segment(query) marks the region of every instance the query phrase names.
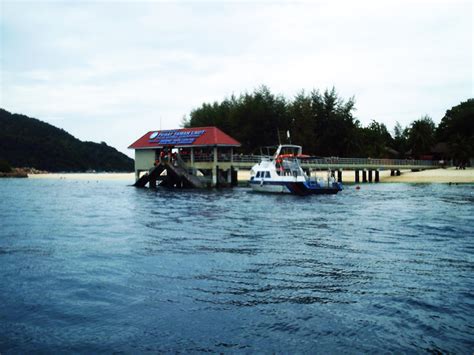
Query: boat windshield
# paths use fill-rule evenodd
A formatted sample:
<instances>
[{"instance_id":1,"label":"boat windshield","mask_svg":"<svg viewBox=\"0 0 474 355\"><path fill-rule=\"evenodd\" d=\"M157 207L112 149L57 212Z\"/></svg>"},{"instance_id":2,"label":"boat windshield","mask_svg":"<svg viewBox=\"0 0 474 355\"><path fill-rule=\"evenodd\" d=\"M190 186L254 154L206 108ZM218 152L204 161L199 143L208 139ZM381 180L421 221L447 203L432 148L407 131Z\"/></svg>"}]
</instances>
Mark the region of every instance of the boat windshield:
<instances>
[{"instance_id":1,"label":"boat windshield","mask_svg":"<svg viewBox=\"0 0 474 355\"><path fill-rule=\"evenodd\" d=\"M282 147L280 151L280 155L298 155L298 148L290 147Z\"/></svg>"},{"instance_id":2,"label":"boat windshield","mask_svg":"<svg viewBox=\"0 0 474 355\"><path fill-rule=\"evenodd\" d=\"M261 156L271 158L275 154L278 149L278 147L276 146L269 146L265 147L262 147L260 148L260 152Z\"/></svg>"},{"instance_id":3,"label":"boat windshield","mask_svg":"<svg viewBox=\"0 0 474 355\"><path fill-rule=\"evenodd\" d=\"M287 158L291 157L295 157L302 154L302 148L301 146L291 145L280 145L274 155L274 159L278 158L279 156Z\"/></svg>"}]
</instances>

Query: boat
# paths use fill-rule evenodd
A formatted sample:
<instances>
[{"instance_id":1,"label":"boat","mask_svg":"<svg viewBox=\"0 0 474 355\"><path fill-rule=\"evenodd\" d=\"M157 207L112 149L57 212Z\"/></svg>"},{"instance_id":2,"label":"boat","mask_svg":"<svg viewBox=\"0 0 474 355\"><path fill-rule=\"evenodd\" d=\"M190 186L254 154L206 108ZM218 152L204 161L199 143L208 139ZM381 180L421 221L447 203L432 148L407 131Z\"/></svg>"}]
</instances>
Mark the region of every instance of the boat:
<instances>
[{"instance_id":1,"label":"boat","mask_svg":"<svg viewBox=\"0 0 474 355\"><path fill-rule=\"evenodd\" d=\"M302 158L309 157L302 154L302 147L297 145L284 144L278 146L273 155L262 155L261 161L251 168L249 184L253 191L271 193L286 193L304 196L314 194L335 194L343 189L342 183L338 182L328 173L327 179L312 177L307 174L303 169L300 162Z\"/></svg>"}]
</instances>

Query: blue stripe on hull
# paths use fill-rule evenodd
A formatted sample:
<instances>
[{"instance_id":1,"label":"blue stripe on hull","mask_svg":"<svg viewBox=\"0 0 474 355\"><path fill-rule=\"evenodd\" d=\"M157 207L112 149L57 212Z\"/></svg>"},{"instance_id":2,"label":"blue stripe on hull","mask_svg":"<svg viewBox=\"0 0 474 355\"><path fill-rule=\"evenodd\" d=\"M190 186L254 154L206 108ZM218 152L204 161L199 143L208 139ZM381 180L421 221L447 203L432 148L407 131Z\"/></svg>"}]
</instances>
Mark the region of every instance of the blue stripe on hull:
<instances>
[{"instance_id":1,"label":"blue stripe on hull","mask_svg":"<svg viewBox=\"0 0 474 355\"><path fill-rule=\"evenodd\" d=\"M304 196L314 194L336 194L342 190L342 185L338 183L334 183L330 186L326 187L316 186L309 186L303 182L286 182L264 181L263 182L254 180L249 182L252 185L258 185L262 186L269 185L277 185L284 186L293 194ZM265 191L268 192L273 192L271 191Z\"/></svg>"}]
</instances>

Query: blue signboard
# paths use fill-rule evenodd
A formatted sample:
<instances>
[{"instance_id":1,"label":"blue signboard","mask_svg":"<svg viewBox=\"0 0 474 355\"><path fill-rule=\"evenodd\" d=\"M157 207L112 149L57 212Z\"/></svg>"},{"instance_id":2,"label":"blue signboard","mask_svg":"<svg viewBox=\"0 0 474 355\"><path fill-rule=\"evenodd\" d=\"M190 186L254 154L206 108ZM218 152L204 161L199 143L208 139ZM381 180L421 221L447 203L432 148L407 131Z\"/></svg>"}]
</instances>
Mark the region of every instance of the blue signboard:
<instances>
[{"instance_id":1,"label":"blue signboard","mask_svg":"<svg viewBox=\"0 0 474 355\"><path fill-rule=\"evenodd\" d=\"M194 141L205 133L205 130L185 131L170 130L168 131L157 131L152 133L149 138L149 143L152 143L160 145L190 145L194 143Z\"/></svg>"}]
</instances>

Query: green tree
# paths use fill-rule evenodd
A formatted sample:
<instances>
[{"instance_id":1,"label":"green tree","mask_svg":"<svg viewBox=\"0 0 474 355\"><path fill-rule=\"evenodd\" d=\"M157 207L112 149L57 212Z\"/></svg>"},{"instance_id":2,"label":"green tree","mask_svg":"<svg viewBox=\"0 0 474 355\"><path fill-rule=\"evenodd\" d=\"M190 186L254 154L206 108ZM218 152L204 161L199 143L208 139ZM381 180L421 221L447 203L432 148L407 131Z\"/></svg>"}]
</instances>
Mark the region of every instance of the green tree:
<instances>
[{"instance_id":1,"label":"green tree","mask_svg":"<svg viewBox=\"0 0 474 355\"><path fill-rule=\"evenodd\" d=\"M452 157L459 162L465 163L469 158L474 156L474 99L471 98L464 102L447 110L438 127L436 135L438 141L448 143Z\"/></svg>"},{"instance_id":2,"label":"green tree","mask_svg":"<svg viewBox=\"0 0 474 355\"><path fill-rule=\"evenodd\" d=\"M429 153L435 142L435 130L436 126L432 120L429 116L425 115L412 123L408 132L408 143L412 153L413 157L419 158L423 155Z\"/></svg>"},{"instance_id":3,"label":"green tree","mask_svg":"<svg viewBox=\"0 0 474 355\"><path fill-rule=\"evenodd\" d=\"M273 95L266 86L262 86L252 93L248 93L241 95L237 98L234 96L220 103L208 104L205 103L200 107L192 111L188 120L182 120L187 127L210 126L216 126L234 137L242 143L243 150L247 152L251 152L262 146L269 145L275 145L278 141L278 132L285 132L289 127L289 121L286 101L283 97Z\"/></svg>"},{"instance_id":4,"label":"green tree","mask_svg":"<svg viewBox=\"0 0 474 355\"><path fill-rule=\"evenodd\" d=\"M346 156L358 148L357 142L353 140L354 133L358 125L352 114L355 108L354 98L345 101L339 97L335 89L335 87L330 90L325 90L323 94L318 91L313 91L310 93L312 122L306 126L299 127L300 130L308 130L312 138L308 138L308 141L303 142L305 147L310 147L310 152L314 154L329 156L333 155L338 156Z\"/></svg>"},{"instance_id":5,"label":"green tree","mask_svg":"<svg viewBox=\"0 0 474 355\"><path fill-rule=\"evenodd\" d=\"M325 90L322 94L315 90L308 94L302 91L291 101L287 101L284 97L273 95L267 87L263 86L253 92L227 99L220 103L204 104L190 113L189 119L185 118L182 122L187 127L210 126L217 126L241 142L244 151L251 152L262 146L269 145L276 145L281 138L284 143L286 139L285 131L290 130L293 143L302 145L307 153L319 155L328 155L347 156L359 150L360 145L356 139L358 128L358 121L354 118L352 113L355 109L354 99L344 100L339 97L335 89Z\"/></svg>"},{"instance_id":6,"label":"green tree","mask_svg":"<svg viewBox=\"0 0 474 355\"><path fill-rule=\"evenodd\" d=\"M399 158L405 157L405 155L409 148L408 147L408 142L409 128L403 128L399 122L396 122L394 129L393 147L398 153Z\"/></svg>"},{"instance_id":7,"label":"green tree","mask_svg":"<svg viewBox=\"0 0 474 355\"><path fill-rule=\"evenodd\" d=\"M393 144L393 140L385 125L386 124L380 124L374 120L366 127L361 129L362 133L364 150L364 156L376 158L388 157L388 150Z\"/></svg>"}]
</instances>

